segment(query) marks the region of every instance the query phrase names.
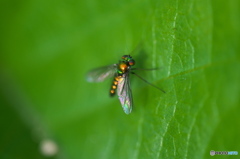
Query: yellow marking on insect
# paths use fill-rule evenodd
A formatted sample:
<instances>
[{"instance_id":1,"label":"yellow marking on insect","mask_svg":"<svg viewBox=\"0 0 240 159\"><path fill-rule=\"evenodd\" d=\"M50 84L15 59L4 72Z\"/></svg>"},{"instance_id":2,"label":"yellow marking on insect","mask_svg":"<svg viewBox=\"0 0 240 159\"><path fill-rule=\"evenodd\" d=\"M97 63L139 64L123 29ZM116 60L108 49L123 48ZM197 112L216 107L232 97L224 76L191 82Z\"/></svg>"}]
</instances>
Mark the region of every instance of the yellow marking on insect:
<instances>
[{"instance_id":1,"label":"yellow marking on insect","mask_svg":"<svg viewBox=\"0 0 240 159\"><path fill-rule=\"evenodd\" d=\"M110 90L110 93L113 94L115 93L115 90Z\"/></svg>"},{"instance_id":2,"label":"yellow marking on insect","mask_svg":"<svg viewBox=\"0 0 240 159\"><path fill-rule=\"evenodd\" d=\"M120 69L123 73L127 70L128 66L126 63L123 63L119 64L119 67Z\"/></svg>"},{"instance_id":3,"label":"yellow marking on insect","mask_svg":"<svg viewBox=\"0 0 240 159\"><path fill-rule=\"evenodd\" d=\"M116 85L119 83L117 81L113 81L113 84Z\"/></svg>"}]
</instances>

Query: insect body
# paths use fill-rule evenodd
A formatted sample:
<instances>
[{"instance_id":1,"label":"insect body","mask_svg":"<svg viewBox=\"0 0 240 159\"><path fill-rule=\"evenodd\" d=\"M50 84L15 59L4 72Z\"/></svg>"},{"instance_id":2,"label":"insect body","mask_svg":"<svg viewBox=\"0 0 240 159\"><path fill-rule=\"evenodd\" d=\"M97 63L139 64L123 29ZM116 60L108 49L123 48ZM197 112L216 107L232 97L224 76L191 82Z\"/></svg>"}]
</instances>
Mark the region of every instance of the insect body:
<instances>
[{"instance_id":1,"label":"insect body","mask_svg":"<svg viewBox=\"0 0 240 159\"><path fill-rule=\"evenodd\" d=\"M132 111L132 107L133 103L131 91L130 86L129 74L132 66L136 63L135 62L130 55L126 55L122 56L123 61L120 61L118 65L117 66L117 72L115 75L115 77L112 86L110 90L110 95L113 96L115 95L117 89L118 96L122 106L125 113L128 114Z\"/></svg>"},{"instance_id":2,"label":"insect body","mask_svg":"<svg viewBox=\"0 0 240 159\"><path fill-rule=\"evenodd\" d=\"M114 96L117 93L119 99L123 109L126 114L130 114L132 110L133 103L132 94L130 86L129 74L131 73L134 74L141 79L147 83L151 85L164 92L165 93L164 91L148 82L135 73L131 71L134 68L130 68L136 63L130 55L125 55L123 56L122 57L122 61L121 61L117 64L115 64L95 69L91 71L87 74L87 78L88 82L100 82L110 77L114 77L113 83L112 83L110 91L110 96Z\"/></svg>"},{"instance_id":3,"label":"insect body","mask_svg":"<svg viewBox=\"0 0 240 159\"><path fill-rule=\"evenodd\" d=\"M131 68L135 63L135 62L130 55L125 55L121 58L125 60L124 61L120 61L120 62L117 67L117 72L114 79L113 84L110 91L110 95L113 96L114 96L119 82L122 83L123 78L126 78L126 74L128 74Z\"/></svg>"}]
</instances>

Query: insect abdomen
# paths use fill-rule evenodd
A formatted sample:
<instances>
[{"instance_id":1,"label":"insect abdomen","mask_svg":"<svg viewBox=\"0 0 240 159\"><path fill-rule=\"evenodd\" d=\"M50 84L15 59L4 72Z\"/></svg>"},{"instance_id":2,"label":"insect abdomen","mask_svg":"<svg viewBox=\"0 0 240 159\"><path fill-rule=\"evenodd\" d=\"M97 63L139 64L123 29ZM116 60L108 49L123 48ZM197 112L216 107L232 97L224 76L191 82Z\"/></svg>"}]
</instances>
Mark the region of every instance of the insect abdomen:
<instances>
[{"instance_id":1,"label":"insect abdomen","mask_svg":"<svg viewBox=\"0 0 240 159\"><path fill-rule=\"evenodd\" d=\"M110 96L114 96L116 92L118 84L119 79L123 76L116 76L114 79L113 84L111 86L110 92Z\"/></svg>"}]
</instances>

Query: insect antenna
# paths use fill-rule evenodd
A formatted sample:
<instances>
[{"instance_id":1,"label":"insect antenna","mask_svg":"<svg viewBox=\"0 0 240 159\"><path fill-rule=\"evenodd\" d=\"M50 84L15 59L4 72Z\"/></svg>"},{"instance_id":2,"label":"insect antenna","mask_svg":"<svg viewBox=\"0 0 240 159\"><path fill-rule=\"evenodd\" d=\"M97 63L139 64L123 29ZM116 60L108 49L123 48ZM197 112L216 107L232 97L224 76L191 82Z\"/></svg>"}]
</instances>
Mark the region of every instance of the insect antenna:
<instances>
[{"instance_id":1,"label":"insect antenna","mask_svg":"<svg viewBox=\"0 0 240 159\"><path fill-rule=\"evenodd\" d=\"M131 70L144 70L148 71L155 70L159 70L161 68L152 68L148 69L144 68L131 68Z\"/></svg>"},{"instance_id":2,"label":"insect antenna","mask_svg":"<svg viewBox=\"0 0 240 159\"><path fill-rule=\"evenodd\" d=\"M134 72L130 72L133 74L148 84L163 92L163 93L167 93L165 91L160 88L156 86L144 79L140 76Z\"/></svg>"}]
</instances>

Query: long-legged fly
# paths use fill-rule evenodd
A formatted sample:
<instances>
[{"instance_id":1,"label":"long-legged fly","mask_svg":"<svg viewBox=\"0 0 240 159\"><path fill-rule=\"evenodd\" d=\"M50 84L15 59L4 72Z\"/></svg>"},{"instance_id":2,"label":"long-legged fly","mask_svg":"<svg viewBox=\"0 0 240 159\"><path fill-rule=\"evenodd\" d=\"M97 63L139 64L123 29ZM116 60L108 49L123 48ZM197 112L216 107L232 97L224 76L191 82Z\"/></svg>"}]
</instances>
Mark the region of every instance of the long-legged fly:
<instances>
[{"instance_id":1,"label":"long-legged fly","mask_svg":"<svg viewBox=\"0 0 240 159\"><path fill-rule=\"evenodd\" d=\"M111 65L98 68L91 70L87 75L87 81L90 82L101 82L110 77L114 77L113 83L112 83L110 91L110 96L114 96L117 93L119 99L123 109L126 114L130 114L132 110L133 104L132 92L130 86L130 81L129 77L130 73L135 75L142 80L147 83L158 89L164 93L165 93L165 91L150 83L134 72L131 71L134 70L157 70L155 69L141 69L133 68L131 67L135 65L135 62L133 58L129 55L124 55L123 57L122 55L122 60L117 64L113 64Z\"/></svg>"}]
</instances>

